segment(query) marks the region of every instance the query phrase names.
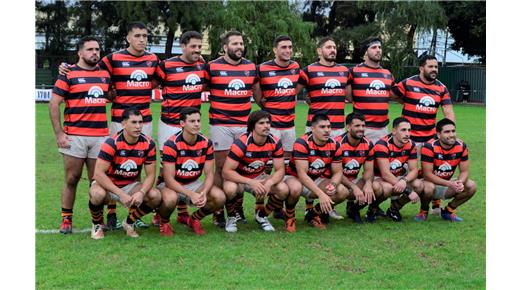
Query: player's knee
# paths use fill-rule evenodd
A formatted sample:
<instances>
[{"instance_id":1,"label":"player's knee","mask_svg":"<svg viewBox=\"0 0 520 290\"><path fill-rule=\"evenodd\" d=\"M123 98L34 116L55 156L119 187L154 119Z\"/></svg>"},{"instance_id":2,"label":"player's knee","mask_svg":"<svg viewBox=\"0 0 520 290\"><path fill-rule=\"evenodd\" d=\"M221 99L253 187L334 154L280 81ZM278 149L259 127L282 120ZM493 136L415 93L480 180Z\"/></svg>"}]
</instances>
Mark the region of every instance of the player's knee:
<instances>
[{"instance_id":1,"label":"player's knee","mask_svg":"<svg viewBox=\"0 0 520 290\"><path fill-rule=\"evenodd\" d=\"M226 196L223 191L215 187L212 187L214 188L210 191L211 203L212 203L214 208L218 208L222 207L225 203L226 199Z\"/></svg>"},{"instance_id":2,"label":"player's knee","mask_svg":"<svg viewBox=\"0 0 520 290\"><path fill-rule=\"evenodd\" d=\"M424 188L424 184L421 180L417 179L415 179L412 183L412 187L415 192L419 193L423 192Z\"/></svg>"},{"instance_id":3,"label":"player's knee","mask_svg":"<svg viewBox=\"0 0 520 290\"><path fill-rule=\"evenodd\" d=\"M377 197L381 196L383 193L383 189L380 183L378 182L373 182L372 185L373 191L376 196Z\"/></svg>"},{"instance_id":4,"label":"player's knee","mask_svg":"<svg viewBox=\"0 0 520 290\"><path fill-rule=\"evenodd\" d=\"M228 181L224 181L223 188L224 192L228 199L230 199L236 196L238 189L238 184Z\"/></svg>"},{"instance_id":5,"label":"player's knee","mask_svg":"<svg viewBox=\"0 0 520 290\"><path fill-rule=\"evenodd\" d=\"M94 188L92 188L89 190L90 202L95 205L99 205L102 204L106 197L106 191L98 187Z\"/></svg>"},{"instance_id":6,"label":"player's knee","mask_svg":"<svg viewBox=\"0 0 520 290\"><path fill-rule=\"evenodd\" d=\"M276 185L276 190L275 195L278 199L283 200L284 200L288 197L289 193L289 189L288 185L284 182L281 182Z\"/></svg>"},{"instance_id":7,"label":"player's knee","mask_svg":"<svg viewBox=\"0 0 520 290\"><path fill-rule=\"evenodd\" d=\"M477 187L476 183L472 180L468 180L465 185L466 188L469 195L472 196L476 193L477 189Z\"/></svg>"},{"instance_id":8,"label":"player's knee","mask_svg":"<svg viewBox=\"0 0 520 290\"><path fill-rule=\"evenodd\" d=\"M178 196L174 191L166 189L161 190L161 202L165 207L169 208L173 208L177 203L178 199Z\"/></svg>"},{"instance_id":9,"label":"player's knee","mask_svg":"<svg viewBox=\"0 0 520 290\"><path fill-rule=\"evenodd\" d=\"M70 186L76 186L78 183L81 177L81 173L77 174L79 173L71 172L67 172L65 180L66 184Z\"/></svg>"},{"instance_id":10,"label":"player's knee","mask_svg":"<svg viewBox=\"0 0 520 290\"><path fill-rule=\"evenodd\" d=\"M336 189L335 200L336 198L335 202L338 203L343 201L347 198L348 192L347 188L341 184L339 184Z\"/></svg>"},{"instance_id":11,"label":"player's knee","mask_svg":"<svg viewBox=\"0 0 520 290\"><path fill-rule=\"evenodd\" d=\"M147 194L149 203L150 206L154 208L158 207L161 202L162 198L161 197L161 193L156 188L152 188Z\"/></svg>"}]
</instances>

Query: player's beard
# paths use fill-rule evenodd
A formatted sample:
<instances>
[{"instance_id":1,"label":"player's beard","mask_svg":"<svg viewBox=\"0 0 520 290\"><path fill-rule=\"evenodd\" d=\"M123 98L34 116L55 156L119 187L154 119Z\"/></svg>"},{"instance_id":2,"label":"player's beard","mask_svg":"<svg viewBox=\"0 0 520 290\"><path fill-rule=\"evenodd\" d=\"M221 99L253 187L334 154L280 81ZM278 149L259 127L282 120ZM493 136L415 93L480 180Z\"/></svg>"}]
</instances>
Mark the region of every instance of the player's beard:
<instances>
[{"instance_id":1,"label":"player's beard","mask_svg":"<svg viewBox=\"0 0 520 290\"><path fill-rule=\"evenodd\" d=\"M241 56L239 56L235 53L238 51L241 51L243 56L243 50L238 49L234 51L228 50L228 57L235 61L237 61L241 59Z\"/></svg>"},{"instance_id":2,"label":"player's beard","mask_svg":"<svg viewBox=\"0 0 520 290\"><path fill-rule=\"evenodd\" d=\"M437 73L435 73L435 77L433 77L432 78L431 73L426 74L425 72L424 77L426 80L431 82L432 81L436 80Z\"/></svg>"},{"instance_id":3,"label":"player's beard","mask_svg":"<svg viewBox=\"0 0 520 290\"><path fill-rule=\"evenodd\" d=\"M324 60L330 62L335 62L336 60L336 55L332 56L324 56Z\"/></svg>"},{"instance_id":4,"label":"player's beard","mask_svg":"<svg viewBox=\"0 0 520 290\"><path fill-rule=\"evenodd\" d=\"M96 66L98 62L98 58L93 58L89 59L83 58L83 61L90 66Z\"/></svg>"},{"instance_id":5,"label":"player's beard","mask_svg":"<svg viewBox=\"0 0 520 290\"><path fill-rule=\"evenodd\" d=\"M368 57L372 62L377 63L379 64L381 61L381 57L380 55L378 59L377 60L376 56L372 57L368 56Z\"/></svg>"},{"instance_id":6,"label":"player's beard","mask_svg":"<svg viewBox=\"0 0 520 290\"><path fill-rule=\"evenodd\" d=\"M363 138L364 134L364 133L359 136L353 132L351 132L350 135L353 139L357 140L361 140Z\"/></svg>"}]
</instances>

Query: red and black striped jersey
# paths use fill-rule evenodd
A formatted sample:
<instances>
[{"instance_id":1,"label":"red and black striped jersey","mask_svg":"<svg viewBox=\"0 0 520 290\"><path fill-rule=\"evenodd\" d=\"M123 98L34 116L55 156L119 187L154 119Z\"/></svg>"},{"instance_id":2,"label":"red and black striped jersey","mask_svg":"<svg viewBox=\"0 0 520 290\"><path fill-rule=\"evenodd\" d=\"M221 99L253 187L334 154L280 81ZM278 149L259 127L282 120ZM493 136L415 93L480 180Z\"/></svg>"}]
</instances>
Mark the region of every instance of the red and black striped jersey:
<instances>
[{"instance_id":1,"label":"red and black striped jersey","mask_svg":"<svg viewBox=\"0 0 520 290\"><path fill-rule=\"evenodd\" d=\"M306 126L311 126L310 122L314 115L319 113L327 115L330 120L332 129L339 129L344 128L344 110L345 104L346 86L349 82L351 76L348 67L340 65L328 66L321 65L318 61L304 68L298 82L306 87L310 103L308 113Z\"/></svg>"},{"instance_id":2,"label":"red and black striped jersey","mask_svg":"<svg viewBox=\"0 0 520 290\"><path fill-rule=\"evenodd\" d=\"M458 139L454 145L449 149L444 149L441 145L439 140L432 140L431 142L425 143L421 150L421 162L433 164L433 173L437 176L446 180L450 180L454 173L457 167L461 161L467 161L469 158L469 154L467 146L462 140Z\"/></svg>"},{"instance_id":3,"label":"red and black striped jersey","mask_svg":"<svg viewBox=\"0 0 520 290\"><path fill-rule=\"evenodd\" d=\"M207 81L207 73L204 67L205 63L200 61L193 63L185 63L179 56L175 56L160 63L155 72L155 78L161 83L163 100L161 107L161 120L168 125L180 126L180 111L186 107L193 107L200 110L201 102L201 95L204 85Z\"/></svg>"},{"instance_id":4,"label":"red and black striped jersey","mask_svg":"<svg viewBox=\"0 0 520 290\"><path fill-rule=\"evenodd\" d=\"M281 141L276 137L271 134L269 134L266 141L263 145L259 145L254 142L253 134L249 132L242 135L237 139L233 143L228 154L228 157L238 162L238 166L236 170L239 174L245 177L254 179L255 178L265 171L265 167L268 161L277 158L283 158L283 147Z\"/></svg>"},{"instance_id":5,"label":"red and black striped jersey","mask_svg":"<svg viewBox=\"0 0 520 290\"><path fill-rule=\"evenodd\" d=\"M111 113L113 122L122 122L122 112L127 108L133 107L139 109L143 117L143 121L147 123L152 121L152 116L150 108L151 97L153 84L152 79L160 60L155 54L146 52L141 56L135 56L131 54L125 49L117 52L112 53L102 58L99 64L100 66L110 72L116 91L116 96L112 104Z\"/></svg>"},{"instance_id":6,"label":"red and black striped jersey","mask_svg":"<svg viewBox=\"0 0 520 290\"><path fill-rule=\"evenodd\" d=\"M392 87L392 91L398 96L403 98L404 102L402 113L411 123L411 139L415 142L425 142L434 137L437 111L439 106L449 105L452 104L448 90L444 84L437 80L432 84L426 84L421 81L417 74L400 82Z\"/></svg>"},{"instance_id":7,"label":"red and black striped jersey","mask_svg":"<svg viewBox=\"0 0 520 290\"><path fill-rule=\"evenodd\" d=\"M335 139L340 145L340 150L342 158L343 174L350 180L356 179L362 167L366 161L374 161L374 146L372 142L365 137L361 140L359 144L355 146L349 143L347 135L348 133L346 132L341 135L336 137Z\"/></svg>"},{"instance_id":8,"label":"red and black striped jersey","mask_svg":"<svg viewBox=\"0 0 520 290\"><path fill-rule=\"evenodd\" d=\"M351 82L352 88L353 110L364 115L367 127L376 128L382 128L387 126L389 122L388 115L390 92L395 80L389 70L381 68L374 68L370 67L363 62L351 69Z\"/></svg>"},{"instance_id":9,"label":"red and black striped jersey","mask_svg":"<svg viewBox=\"0 0 520 290\"><path fill-rule=\"evenodd\" d=\"M123 130L122 130L107 139L102 145L98 157L98 161L103 160L110 163L110 167L106 173L113 183L120 188L139 180L143 164L145 165L154 163L156 159L156 147L154 141L142 133L135 144L129 144L124 137Z\"/></svg>"},{"instance_id":10,"label":"red and black striped jersey","mask_svg":"<svg viewBox=\"0 0 520 290\"><path fill-rule=\"evenodd\" d=\"M68 75L59 75L52 92L54 96L63 98L65 103L64 116L64 132L69 135L92 136L107 136L109 133L107 125L106 104L107 100L106 97L109 90L111 80L110 75L107 71L97 67L92 70L87 70L73 64Z\"/></svg>"},{"instance_id":11,"label":"red and black striped jersey","mask_svg":"<svg viewBox=\"0 0 520 290\"><path fill-rule=\"evenodd\" d=\"M392 136L389 135L377 141L374 147L374 155L376 159L380 158L384 158L388 159L389 163L389 168L392 174L397 177L402 176L406 173L406 169L402 166L410 160L417 159L417 149L415 143L411 140L406 144L402 147L399 147L395 144ZM376 161L374 167L374 172L375 176L380 176L381 174Z\"/></svg>"},{"instance_id":12,"label":"red and black striped jersey","mask_svg":"<svg viewBox=\"0 0 520 290\"><path fill-rule=\"evenodd\" d=\"M243 57L239 65L232 65L225 61L224 56L217 59L206 64L206 69L209 80L210 95L209 96L210 105L209 114L209 120L211 125L229 126L246 126L251 107L252 86L256 77L256 65Z\"/></svg>"},{"instance_id":13,"label":"red and black striped jersey","mask_svg":"<svg viewBox=\"0 0 520 290\"><path fill-rule=\"evenodd\" d=\"M188 184L198 179L203 172L204 167L206 160L213 160L213 144L211 140L199 133L194 144L190 144L185 141L182 134L182 130L178 133L170 137L165 143L163 148L162 163L175 163L175 174L174 179L182 184Z\"/></svg>"},{"instance_id":14,"label":"red and black striped jersey","mask_svg":"<svg viewBox=\"0 0 520 290\"><path fill-rule=\"evenodd\" d=\"M300 65L296 62L290 61L288 66L284 67L279 66L273 59L257 66L257 76L265 102L264 109L272 116L271 127L279 129L286 129L294 127L296 99L296 88L300 74Z\"/></svg>"},{"instance_id":15,"label":"red and black striped jersey","mask_svg":"<svg viewBox=\"0 0 520 290\"><path fill-rule=\"evenodd\" d=\"M297 177L297 174L295 160L307 160L309 163L309 167L307 173L312 180L315 180L320 177L330 177L331 173L331 163L341 162L341 155L340 146L338 142L330 138L327 141L324 145L320 146L315 143L310 132L295 140L291 158L289 164L286 168L286 172L291 175Z\"/></svg>"}]
</instances>

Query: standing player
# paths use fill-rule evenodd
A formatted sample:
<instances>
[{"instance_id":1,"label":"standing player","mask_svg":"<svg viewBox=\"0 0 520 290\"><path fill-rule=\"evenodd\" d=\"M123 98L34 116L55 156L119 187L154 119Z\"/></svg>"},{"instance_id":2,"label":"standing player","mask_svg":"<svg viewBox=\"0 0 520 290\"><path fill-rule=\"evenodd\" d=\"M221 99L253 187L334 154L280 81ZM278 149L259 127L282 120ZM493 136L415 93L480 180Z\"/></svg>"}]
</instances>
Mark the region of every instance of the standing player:
<instances>
[{"instance_id":1,"label":"standing player","mask_svg":"<svg viewBox=\"0 0 520 290\"><path fill-rule=\"evenodd\" d=\"M342 175L340 146L338 142L330 138L331 130L331 123L328 117L322 114L315 114L311 121L311 132L305 134L296 140L293 149L292 157L289 164L287 171L289 175L286 179L286 183L291 187L300 188L295 181L299 181L303 186L300 194L308 200L319 199L319 202L312 208L306 211L305 219L310 225L321 229L325 229L328 218L333 205L343 202L347 196L347 190L341 183ZM293 195L297 191L291 191L286 207L288 219L294 218L294 207L298 200Z\"/></svg>"},{"instance_id":2,"label":"standing player","mask_svg":"<svg viewBox=\"0 0 520 290\"><path fill-rule=\"evenodd\" d=\"M241 33L237 31L230 31L222 36L222 44L225 55L211 62L206 65L209 83L210 97L209 121L210 123L209 129L211 138L214 143L216 167L215 182L215 186L222 187L222 169L230 148L233 142L246 132L246 126L251 107L252 86L256 77L256 65L243 57L244 51L244 41ZM236 211L242 222L246 222L242 206L243 199L238 199ZM225 226L225 220L223 210L215 214L216 222L220 227Z\"/></svg>"},{"instance_id":3,"label":"standing player","mask_svg":"<svg viewBox=\"0 0 520 290\"><path fill-rule=\"evenodd\" d=\"M106 70L110 73L115 88L116 94L111 107L111 114L110 135L113 135L121 130L122 112L128 108L136 108L140 110L144 120L143 133L152 138L152 117L150 106L153 85L152 78L159 63L159 59L155 54L145 51L148 39L148 30L144 24L140 22L132 22L127 27L127 34L126 38L128 45L127 49L112 53L102 58L98 65L102 68ZM113 229L119 229L121 226L116 216L116 204L112 202L108 205L107 226ZM145 228L149 226L138 219L137 226ZM60 68L60 73L66 73L69 71L62 65Z\"/></svg>"},{"instance_id":4,"label":"standing player","mask_svg":"<svg viewBox=\"0 0 520 290\"><path fill-rule=\"evenodd\" d=\"M87 166L89 180L92 181L95 163L101 145L108 136L108 130L106 112L106 101L111 79L109 73L97 66L100 56L100 47L97 39L89 35L80 39L77 46L79 60L76 64L70 67L70 72L67 76L59 75L54 87L52 97L49 103L49 112L58 147L63 156L65 176L65 183L61 194L62 216L62 222L60 228L60 232L65 234L72 233L72 218L77 186L82 174L83 164ZM60 102L65 102L64 119L64 128L60 123L61 118L60 107Z\"/></svg>"},{"instance_id":5,"label":"standing player","mask_svg":"<svg viewBox=\"0 0 520 290\"><path fill-rule=\"evenodd\" d=\"M162 162L163 164L162 181L158 186L162 195L162 202L159 209L160 219L160 234L164 236L170 236L174 234L170 221L170 217L178 201L183 201L185 205L189 203L199 209L187 218L186 224L198 235L205 234L200 221L206 216L223 206L226 200L223 190L213 185L214 177L213 167L214 163L212 142L200 133L201 117L199 109L188 107L180 111L180 119L181 131L167 140L163 148ZM204 171L205 176L204 183L200 177Z\"/></svg>"},{"instance_id":6,"label":"standing player","mask_svg":"<svg viewBox=\"0 0 520 290\"><path fill-rule=\"evenodd\" d=\"M234 142L230 150L223 168L224 186L224 190L227 196L226 207L228 214L228 219L225 228L227 232L237 232L235 207L239 192L242 194L246 191L261 199L268 195L268 202L265 208L260 209L256 214L255 219L264 231L274 231L275 229L270 223L267 217L272 211L283 207L283 202L287 197L289 190L283 179L285 174L283 152L282 144L278 138L270 134L271 117L269 113L260 110L252 113L248 119L247 132ZM268 175L264 172L266 164L271 160L275 171L273 175Z\"/></svg>"},{"instance_id":7,"label":"standing player","mask_svg":"<svg viewBox=\"0 0 520 290\"><path fill-rule=\"evenodd\" d=\"M317 51L319 57L319 61L312 64L303 69L299 80L298 91L304 87L307 87L307 97L309 105L306 127L306 132L310 132L310 124L314 114L323 114L329 116L332 128L331 135L332 139L344 133L344 111L346 95L346 87L349 82L350 74L349 69L344 66L336 64L336 47L334 39L330 37L324 37L318 42ZM335 219L344 219L333 209L329 215ZM308 209L312 204L308 203L307 205Z\"/></svg>"},{"instance_id":8,"label":"standing player","mask_svg":"<svg viewBox=\"0 0 520 290\"><path fill-rule=\"evenodd\" d=\"M435 133L436 116L440 105L445 117L455 122L455 117L449 92L445 85L440 82L437 78L438 68L438 63L435 56L425 55L419 59L419 74L403 80L392 88L392 93L403 102L403 106L402 115L411 121L411 139L416 143L418 152L420 154L422 145L432 139ZM440 200L434 200L433 205L433 214L440 214Z\"/></svg>"},{"instance_id":9,"label":"standing player","mask_svg":"<svg viewBox=\"0 0 520 290\"><path fill-rule=\"evenodd\" d=\"M288 35L277 36L273 43L273 50L275 59L263 63L257 66L257 81L253 87L254 98L258 105L271 115L272 119L270 132L275 136L280 139L283 145L284 156L287 161L290 159L294 142L296 138L295 126L294 124L295 116L296 96L299 92L296 90L300 73L300 67L298 63L291 60L293 52L292 40ZM257 209L262 209L264 200L257 200ZM284 217L283 211L275 211L274 217Z\"/></svg>"},{"instance_id":10,"label":"standing player","mask_svg":"<svg viewBox=\"0 0 520 290\"><path fill-rule=\"evenodd\" d=\"M381 198L377 198L372 207L375 208L390 196L394 197L389 208L386 213L388 217L397 222L403 220L399 210L411 200L415 204L419 199L419 194L423 192L424 184L417 178L418 172L418 167L416 147L414 142L410 138L411 124L405 117L399 117L393 120L393 127L391 135L380 139L376 144L374 148L376 161L375 172L376 177L374 183L380 183L383 190L383 194ZM408 169L404 168L406 163Z\"/></svg>"},{"instance_id":11,"label":"standing player","mask_svg":"<svg viewBox=\"0 0 520 290\"><path fill-rule=\"evenodd\" d=\"M135 221L150 212L160 204L161 198L159 191L153 188L155 177L155 169L156 151L155 144L151 138L141 133L143 126L143 117L138 109L125 109L122 115L122 122L123 130L109 138L102 144L95 167L94 180L89 190L90 197L89 204L93 225L91 235L92 239L100 239L104 237L102 226L103 216L103 204L111 200L117 201L129 209L128 217L122 223L127 235L134 238L139 237L135 229ZM146 175L143 182L139 182L139 178L143 164Z\"/></svg>"},{"instance_id":12,"label":"standing player","mask_svg":"<svg viewBox=\"0 0 520 290\"><path fill-rule=\"evenodd\" d=\"M372 208L372 203L376 198L380 198L382 194L382 189L379 183L373 183L374 171L374 156L373 143L368 139L364 137L365 127L365 118L361 113L354 112L347 115L345 122L347 132L335 138L340 144L343 171L342 184L349 189L346 215L357 223L362 223L359 210L368 204L369 206L366 217L368 222L374 222L378 208ZM358 178L362 165L364 167L362 178Z\"/></svg>"},{"instance_id":13,"label":"standing player","mask_svg":"<svg viewBox=\"0 0 520 290\"><path fill-rule=\"evenodd\" d=\"M303 69L301 76L299 80L298 90L306 86L308 93L309 107L307 119L307 124L306 132L310 131L310 125L312 118L315 114L323 114L329 116L332 130L330 136L335 137L344 133L344 111L346 95L346 86L349 82L350 74L349 69L344 66L336 64L336 47L334 39L330 37L324 37L318 42L317 51L319 57L319 61L312 64Z\"/></svg>"},{"instance_id":14,"label":"standing player","mask_svg":"<svg viewBox=\"0 0 520 290\"><path fill-rule=\"evenodd\" d=\"M201 93L203 92L206 81L206 73L201 55L202 45L202 35L195 31L187 31L181 35L180 42L182 52L182 56L175 56L160 63L155 73L155 77L162 88L162 93L163 99L161 107L161 117L158 127L158 136L159 148L161 152L166 141L172 136L181 131L180 120L179 118L181 110L185 108L195 108L200 111L201 101ZM177 220L179 223L188 224L189 214L187 210L187 204L182 201L177 202L178 214ZM153 219L153 224L159 227L159 215L157 212Z\"/></svg>"},{"instance_id":15,"label":"standing player","mask_svg":"<svg viewBox=\"0 0 520 290\"><path fill-rule=\"evenodd\" d=\"M453 198L441 212L441 217L452 222L460 222L464 220L455 214L455 209L472 198L477 189L475 182L469 178L469 165L468 149L465 143L456 137L456 131L455 124L451 119L444 118L437 123L436 130L438 139L425 144L422 149L421 160L424 178L424 193L421 199L421 212L414 218L418 221L426 221L428 215L429 203L432 197L436 199L448 199ZM452 178L458 165L460 174L457 178L453 179Z\"/></svg>"},{"instance_id":16,"label":"standing player","mask_svg":"<svg viewBox=\"0 0 520 290\"><path fill-rule=\"evenodd\" d=\"M365 53L363 63L359 64L351 69L351 84L347 88L348 93L347 97L353 104L353 110L364 115L366 120L366 125L365 136L374 143L388 134L387 126L389 122L388 113L390 94L391 87L394 85L394 79L390 71L381 67L382 51L380 38L375 37L365 41L362 48Z\"/></svg>"}]
</instances>

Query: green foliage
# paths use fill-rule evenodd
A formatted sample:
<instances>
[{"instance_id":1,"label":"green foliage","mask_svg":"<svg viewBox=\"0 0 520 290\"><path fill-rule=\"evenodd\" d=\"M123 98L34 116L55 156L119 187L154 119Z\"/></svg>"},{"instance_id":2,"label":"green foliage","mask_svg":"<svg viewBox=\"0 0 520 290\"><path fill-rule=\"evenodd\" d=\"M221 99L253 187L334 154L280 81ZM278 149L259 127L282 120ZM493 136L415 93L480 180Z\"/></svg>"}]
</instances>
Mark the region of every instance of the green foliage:
<instances>
[{"instance_id":1,"label":"green foliage","mask_svg":"<svg viewBox=\"0 0 520 290\"><path fill-rule=\"evenodd\" d=\"M445 8L448 19L448 25L449 31L452 35L455 41L450 48L457 50L462 49L463 52L471 56L476 56L480 57L480 62L485 63L486 59L486 2L482 1L473 1L469 2L457 1L448 1L440 3Z\"/></svg>"},{"instance_id":2,"label":"green foliage","mask_svg":"<svg viewBox=\"0 0 520 290\"><path fill-rule=\"evenodd\" d=\"M315 44L310 35L314 24L302 22L299 13L294 6L285 1L266 2L256 1L230 1L225 3L217 2L211 3L213 13L208 15L209 31L209 40L212 50L212 54L211 58L216 58L221 51L221 43L220 36L227 31L234 29L240 31L245 35L244 40L247 52L246 57L256 63L260 63L274 57L272 53L272 42L276 36L284 34L290 35L293 40L294 53L296 59L304 63L310 63L315 56L314 48Z\"/></svg>"}]
</instances>

